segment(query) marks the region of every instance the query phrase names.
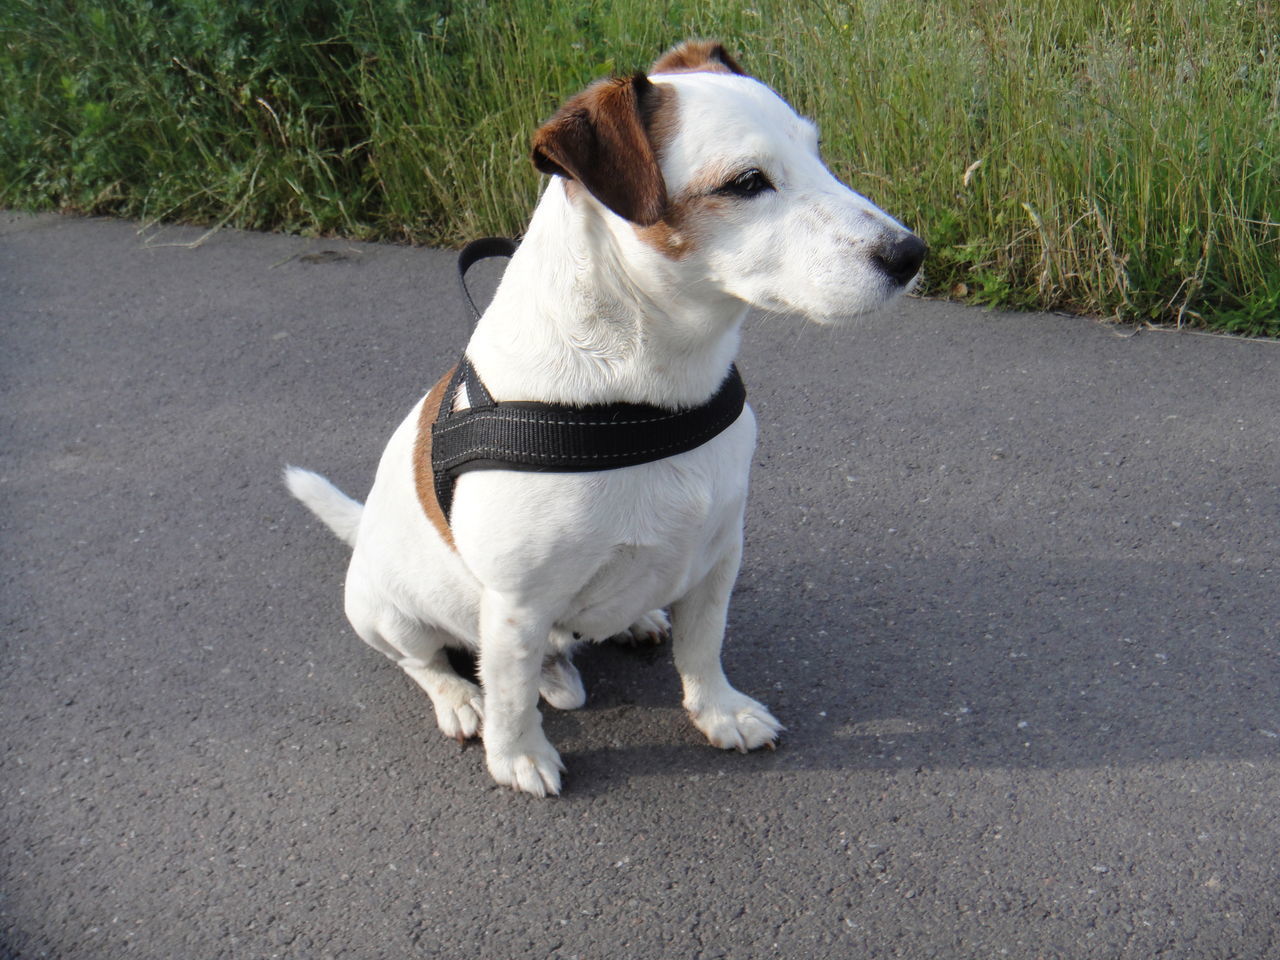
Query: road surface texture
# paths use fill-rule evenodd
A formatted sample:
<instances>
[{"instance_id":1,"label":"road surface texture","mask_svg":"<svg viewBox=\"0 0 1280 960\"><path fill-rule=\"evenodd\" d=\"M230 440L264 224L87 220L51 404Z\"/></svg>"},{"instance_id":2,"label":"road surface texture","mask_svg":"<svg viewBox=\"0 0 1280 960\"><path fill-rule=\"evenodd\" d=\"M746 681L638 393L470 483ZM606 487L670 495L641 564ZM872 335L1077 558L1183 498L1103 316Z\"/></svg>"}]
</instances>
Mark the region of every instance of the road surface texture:
<instances>
[{"instance_id":1,"label":"road surface texture","mask_svg":"<svg viewBox=\"0 0 1280 960\"><path fill-rule=\"evenodd\" d=\"M751 317L740 363L761 425L742 574L731 608L726 668L739 687L767 702L789 728L779 749L742 756L709 748L684 715L669 651L593 647L578 656L590 699L580 712L543 711L569 769L564 796L540 801L492 785L479 749L440 736L427 698L393 664L359 643L341 613L347 549L286 493L278 476L286 461L319 470L362 498L388 434L462 346L468 328L448 252L232 232L173 228L141 234L133 223L0 213L0 614L3 618L0 861L0 955L9 958L786 958L1276 958L1280 949L1280 344L1117 328L1074 317L1005 314L917 300L843 330Z\"/></svg>"}]
</instances>

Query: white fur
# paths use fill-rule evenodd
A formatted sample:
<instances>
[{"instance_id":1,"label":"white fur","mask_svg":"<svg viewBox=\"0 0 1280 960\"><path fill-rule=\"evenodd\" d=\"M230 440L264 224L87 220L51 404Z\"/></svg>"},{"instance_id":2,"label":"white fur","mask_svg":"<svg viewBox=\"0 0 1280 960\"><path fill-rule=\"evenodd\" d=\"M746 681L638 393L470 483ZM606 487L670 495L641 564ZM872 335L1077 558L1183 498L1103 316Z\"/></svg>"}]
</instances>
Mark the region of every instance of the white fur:
<instances>
[{"instance_id":1,"label":"white fur","mask_svg":"<svg viewBox=\"0 0 1280 960\"><path fill-rule=\"evenodd\" d=\"M350 498L325 478L314 472L290 466L285 469L284 477L287 487L294 496L308 506L338 537L349 545L354 546L363 508L360 503Z\"/></svg>"},{"instance_id":2,"label":"white fur","mask_svg":"<svg viewBox=\"0 0 1280 960\"><path fill-rule=\"evenodd\" d=\"M542 731L537 698L571 709L586 696L568 656L575 639L662 632L670 606L673 649L689 715L714 746L745 751L774 743L782 727L763 705L732 688L722 671L720 655L729 597L739 566L748 475L756 424L749 406L732 426L700 448L657 462L597 473L571 474L477 471L460 476L451 513L456 551L440 539L416 499L412 461L419 409L414 409L389 440L363 511L320 477L290 467L289 488L342 537L358 522L346 588L346 614L362 639L399 662L431 697L443 732L463 739L477 733L481 718L488 766L496 781L540 796L559 792L564 765ZM621 401L670 405L702 403L716 390L737 351L741 321L749 307L800 312L827 322L879 308L902 291L875 268L869 253L883 239L908 235L903 227L834 179L818 158L814 129L764 85L743 76L691 73L650 78L675 88L679 123L661 155L662 171L673 199L711 169L760 168L777 188L766 195L717 204L687 255L675 260L646 243L633 225L604 208L594 197L553 177L495 296L469 343L468 353L495 398L584 404ZM453 673L443 655L446 645L477 649L483 690Z\"/></svg>"}]
</instances>

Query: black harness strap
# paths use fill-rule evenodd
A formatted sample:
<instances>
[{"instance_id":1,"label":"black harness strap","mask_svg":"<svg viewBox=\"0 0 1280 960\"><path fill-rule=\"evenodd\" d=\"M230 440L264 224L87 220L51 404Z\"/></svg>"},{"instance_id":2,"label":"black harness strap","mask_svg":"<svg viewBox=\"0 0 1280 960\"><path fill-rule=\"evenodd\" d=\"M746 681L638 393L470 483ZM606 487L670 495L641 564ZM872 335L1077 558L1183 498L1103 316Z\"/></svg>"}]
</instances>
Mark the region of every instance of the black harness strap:
<instances>
[{"instance_id":1,"label":"black harness strap","mask_svg":"<svg viewBox=\"0 0 1280 960\"><path fill-rule=\"evenodd\" d=\"M432 428L432 461L437 499L447 519L457 475L473 470L498 469L543 472L592 472L651 462L694 449L723 431L740 416L745 402L745 387L736 368L732 366L718 391L709 401L697 407L675 410L649 405L620 403L577 406L531 402L494 402L455 412L446 412L459 383L475 376L469 360L463 359L442 404L442 412Z\"/></svg>"},{"instance_id":2,"label":"black harness strap","mask_svg":"<svg viewBox=\"0 0 1280 960\"><path fill-rule=\"evenodd\" d=\"M458 263L458 278L462 294L473 316L473 321L478 321L481 315L470 293L466 283L466 273L473 265L481 260L496 257L512 257L518 247L518 241L500 237L489 237L475 240L468 243L459 254Z\"/></svg>"},{"instance_id":3,"label":"black harness strap","mask_svg":"<svg viewBox=\"0 0 1280 960\"><path fill-rule=\"evenodd\" d=\"M719 389L707 402L692 408L670 409L648 404L616 403L578 406L524 401L494 401L465 354L443 395L438 416L431 429L431 457L435 494L445 518L449 517L457 475L473 470L496 469L542 472L592 472L651 462L694 449L716 436L739 418L745 404L745 387L735 365L731 365ZM479 314L466 287L465 272L474 263L489 256L510 256L516 245L499 237L468 244L459 258L460 279L465 297L478 319ZM453 412L457 390L465 383L469 408Z\"/></svg>"}]
</instances>

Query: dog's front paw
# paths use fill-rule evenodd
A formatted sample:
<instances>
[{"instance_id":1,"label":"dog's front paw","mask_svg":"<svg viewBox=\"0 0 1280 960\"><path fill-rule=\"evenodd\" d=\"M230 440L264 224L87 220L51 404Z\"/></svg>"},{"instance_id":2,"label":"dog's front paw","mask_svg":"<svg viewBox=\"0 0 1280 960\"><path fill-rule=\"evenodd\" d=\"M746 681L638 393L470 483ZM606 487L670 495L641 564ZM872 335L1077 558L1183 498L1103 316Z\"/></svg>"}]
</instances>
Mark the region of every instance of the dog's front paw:
<instances>
[{"instance_id":1,"label":"dog's front paw","mask_svg":"<svg viewBox=\"0 0 1280 960\"><path fill-rule=\"evenodd\" d=\"M691 718L712 745L722 749L735 749L743 753L762 746L774 747L781 732L785 729L763 704L735 690L730 690L713 699L709 698L701 703L685 703Z\"/></svg>"},{"instance_id":2,"label":"dog's front paw","mask_svg":"<svg viewBox=\"0 0 1280 960\"><path fill-rule=\"evenodd\" d=\"M670 622L665 612L658 608L642 616L626 630L609 638L613 642L629 646L656 645L661 644L670 637Z\"/></svg>"},{"instance_id":3,"label":"dog's front paw","mask_svg":"<svg viewBox=\"0 0 1280 960\"><path fill-rule=\"evenodd\" d=\"M486 744L486 758L489 771L497 783L540 797L559 794L561 789L561 775L566 769L556 750L539 730L535 736L528 735L510 748L495 748Z\"/></svg>"}]
</instances>

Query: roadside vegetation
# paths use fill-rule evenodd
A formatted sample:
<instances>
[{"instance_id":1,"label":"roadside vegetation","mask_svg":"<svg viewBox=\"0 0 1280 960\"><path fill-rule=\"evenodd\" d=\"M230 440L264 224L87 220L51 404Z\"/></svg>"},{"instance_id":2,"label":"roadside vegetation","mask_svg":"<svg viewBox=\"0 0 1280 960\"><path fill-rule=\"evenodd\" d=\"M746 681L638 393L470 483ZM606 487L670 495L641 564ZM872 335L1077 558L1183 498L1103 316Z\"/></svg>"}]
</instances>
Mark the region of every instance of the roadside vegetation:
<instances>
[{"instance_id":1,"label":"roadside vegetation","mask_svg":"<svg viewBox=\"0 0 1280 960\"><path fill-rule=\"evenodd\" d=\"M1043 0L861 0L758 0L502 0L0 0L0 206L436 244L456 244L480 234L520 232L540 185L526 157L530 132L567 96L595 77L645 68L662 50L686 36L720 37L748 69L821 124L825 157L840 177L922 233L931 246L926 292L999 307L1047 308L1280 337L1280 6L1268 0Z\"/></svg>"}]
</instances>

